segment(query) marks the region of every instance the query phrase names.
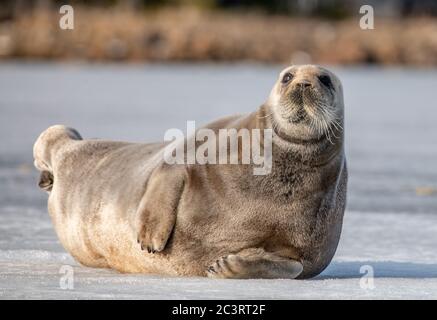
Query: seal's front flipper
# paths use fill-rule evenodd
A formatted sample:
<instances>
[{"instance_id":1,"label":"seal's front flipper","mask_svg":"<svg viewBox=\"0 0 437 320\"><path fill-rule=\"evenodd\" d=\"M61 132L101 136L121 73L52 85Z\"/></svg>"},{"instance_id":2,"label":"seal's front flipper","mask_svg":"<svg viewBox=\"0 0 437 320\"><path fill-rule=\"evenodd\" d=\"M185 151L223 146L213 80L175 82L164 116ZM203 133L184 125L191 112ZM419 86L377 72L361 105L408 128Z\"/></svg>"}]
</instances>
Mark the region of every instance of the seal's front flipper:
<instances>
[{"instance_id":1,"label":"seal's front flipper","mask_svg":"<svg viewBox=\"0 0 437 320\"><path fill-rule=\"evenodd\" d=\"M286 279L295 279L303 270L302 264L298 261L288 258L279 256L275 254L264 251L264 249L256 248L244 250L236 254L231 254L220 258L207 268L207 276L213 278L222 278L243 279L260 278L273 279L277 278Z\"/></svg>"},{"instance_id":2,"label":"seal's front flipper","mask_svg":"<svg viewBox=\"0 0 437 320\"><path fill-rule=\"evenodd\" d=\"M137 211L135 224L138 244L139 242L142 250L146 250L150 253L159 252L164 249L172 232L176 219L176 213L179 201L183 190L185 178L185 170L179 166L163 165L155 169L148 181L146 190Z\"/></svg>"}]
</instances>

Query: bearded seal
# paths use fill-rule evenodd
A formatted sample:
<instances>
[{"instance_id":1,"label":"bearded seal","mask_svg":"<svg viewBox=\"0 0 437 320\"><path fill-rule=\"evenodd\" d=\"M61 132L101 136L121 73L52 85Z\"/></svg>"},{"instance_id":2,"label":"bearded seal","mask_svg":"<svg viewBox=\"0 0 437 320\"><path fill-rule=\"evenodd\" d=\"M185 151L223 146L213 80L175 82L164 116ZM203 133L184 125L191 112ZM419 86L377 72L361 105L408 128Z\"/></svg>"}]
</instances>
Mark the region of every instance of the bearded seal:
<instances>
[{"instance_id":1,"label":"bearded seal","mask_svg":"<svg viewBox=\"0 0 437 320\"><path fill-rule=\"evenodd\" d=\"M113 268L121 272L225 278L308 278L319 274L331 261L339 240L346 201L347 173L344 149L343 118L344 111L342 85L333 73L318 65L289 66L282 71L267 100L255 113L219 119L205 127L216 131L223 128L273 129L271 174L254 176L251 165L170 165L163 161L163 152L167 143L146 144L83 139L76 130L60 125L50 127L40 135L34 146L35 165L41 172L40 187L49 193L48 208L59 239L67 251L84 266Z\"/></svg>"}]
</instances>

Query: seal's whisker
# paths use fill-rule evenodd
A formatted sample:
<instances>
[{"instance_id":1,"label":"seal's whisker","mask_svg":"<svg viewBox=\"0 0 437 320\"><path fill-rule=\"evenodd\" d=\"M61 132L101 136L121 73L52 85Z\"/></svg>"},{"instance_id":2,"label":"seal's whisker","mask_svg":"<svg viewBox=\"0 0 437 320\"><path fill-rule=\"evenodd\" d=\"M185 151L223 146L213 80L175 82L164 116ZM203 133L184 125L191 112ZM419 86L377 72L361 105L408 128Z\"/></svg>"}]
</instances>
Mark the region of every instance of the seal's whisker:
<instances>
[{"instance_id":1,"label":"seal's whisker","mask_svg":"<svg viewBox=\"0 0 437 320\"><path fill-rule=\"evenodd\" d=\"M331 123L336 129L340 131L344 129L343 128L339 122L338 120L333 120Z\"/></svg>"},{"instance_id":2,"label":"seal's whisker","mask_svg":"<svg viewBox=\"0 0 437 320\"><path fill-rule=\"evenodd\" d=\"M268 112L265 116L257 116L258 119L262 119L267 118L272 116L274 112L272 110L269 114Z\"/></svg>"},{"instance_id":3,"label":"seal's whisker","mask_svg":"<svg viewBox=\"0 0 437 320\"><path fill-rule=\"evenodd\" d=\"M327 122L323 122L325 123L326 132L327 140L332 144L334 144L331 137L329 127L326 123Z\"/></svg>"},{"instance_id":4,"label":"seal's whisker","mask_svg":"<svg viewBox=\"0 0 437 320\"><path fill-rule=\"evenodd\" d=\"M328 128L335 139L336 139L340 138L336 135L334 130L333 129L332 125L331 124Z\"/></svg>"}]
</instances>

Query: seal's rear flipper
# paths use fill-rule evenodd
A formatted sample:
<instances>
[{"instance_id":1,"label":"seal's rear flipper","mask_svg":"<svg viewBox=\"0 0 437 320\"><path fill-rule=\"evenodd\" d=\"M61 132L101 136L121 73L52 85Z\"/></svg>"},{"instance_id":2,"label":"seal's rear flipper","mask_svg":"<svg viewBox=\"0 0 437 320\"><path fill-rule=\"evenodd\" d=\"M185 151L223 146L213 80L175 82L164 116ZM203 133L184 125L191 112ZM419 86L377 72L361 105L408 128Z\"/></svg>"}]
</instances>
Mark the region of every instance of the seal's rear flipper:
<instances>
[{"instance_id":1,"label":"seal's rear flipper","mask_svg":"<svg viewBox=\"0 0 437 320\"><path fill-rule=\"evenodd\" d=\"M74 129L61 125L56 125L48 128L39 136L33 147L34 163L35 167L41 172L39 187L49 192L51 191L54 181L54 166L52 161L55 156L57 151L62 148L67 146L72 142L76 140L82 140L80 134Z\"/></svg>"},{"instance_id":2,"label":"seal's rear flipper","mask_svg":"<svg viewBox=\"0 0 437 320\"><path fill-rule=\"evenodd\" d=\"M38 185L40 188L48 192L50 192L51 191L53 186L54 178L52 173L48 171L42 171L40 177L40 179Z\"/></svg>"}]
</instances>

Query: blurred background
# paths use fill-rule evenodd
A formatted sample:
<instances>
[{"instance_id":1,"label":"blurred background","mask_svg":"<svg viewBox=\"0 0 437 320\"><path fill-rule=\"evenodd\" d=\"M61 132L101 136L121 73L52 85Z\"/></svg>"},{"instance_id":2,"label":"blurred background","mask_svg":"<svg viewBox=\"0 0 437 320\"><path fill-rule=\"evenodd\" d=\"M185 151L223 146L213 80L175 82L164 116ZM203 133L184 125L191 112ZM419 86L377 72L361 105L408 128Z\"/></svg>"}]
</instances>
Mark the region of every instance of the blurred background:
<instances>
[{"instance_id":1,"label":"blurred background","mask_svg":"<svg viewBox=\"0 0 437 320\"><path fill-rule=\"evenodd\" d=\"M101 0L65 1L43 0L2 0L0 6L0 58L67 59L103 61L251 61L275 63L306 62L336 64L358 64L437 65L437 22L437 2L432 0L349 0L254 0ZM375 15L375 29L370 32L363 32L359 27L359 9L364 4L373 6ZM64 4L70 4L74 7L75 19L74 30L66 31L59 28L59 7Z\"/></svg>"},{"instance_id":2,"label":"blurred background","mask_svg":"<svg viewBox=\"0 0 437 320\"><path fill-rule=\"evenodd\" d=\"M70 263L58 241L47 213L47 195L37 188L38 175L32 164L32 145L40 133L50 125L61 123L77 128L84 137L146 142L162 140L167 129L174 128L185 130L187 120L196 120L197 127L223 115L254 111L265 101L281 69L288 64L317 63L334 71L343 82L346 108L346 150L350 175L344 230L333 268L324 273L324 277L357 277L361 261L383 268L383 275L416 278L417 282L395 284L387 280L387 286L380 285L372 294L376 297L420 297L437 294L437 281L420 282L420 278L436 278L437 262L437 99L437 0L307 0L204 0L97 0L93 1L1 0L0 5L0 281L0 297L59 297L55 286L60 263ZM294 290L294 295L327 297L344 294L345 298L359 297L362 293L352 280L350 292L325 283L309 285L309 291ZM277 291L277 286L260 291L258 283L251 294L241 284L231 290L224 288L221 294L226 297L232 292L241 298L255 297L267 291L271 297L290 297L288 291ZM68 3L74 7L74 30L62 30L59 26L60 6ZM360 29L361 5L371 5L374 10L374 29ZM114 286L111 292L102 284L101 297L111 296L126 278L110 274ZM195 282L193 297L214 297L216 293ZM179 296L184 287L162 291L166 284L159 282L159 291L164 297ZM74 293L75 298L90 290L92 281L84 280L82 290ZM139 296L152 284L140 282ZM124 293L131 294L129 282ZM87 274L102 275L94 270Z\"/></svg>"}]
</instances>

